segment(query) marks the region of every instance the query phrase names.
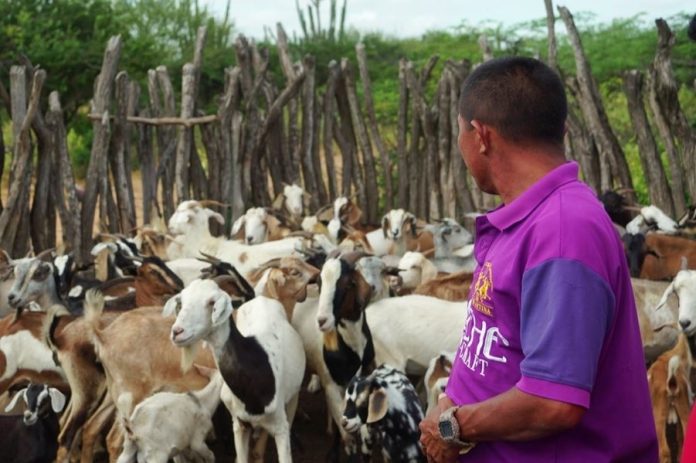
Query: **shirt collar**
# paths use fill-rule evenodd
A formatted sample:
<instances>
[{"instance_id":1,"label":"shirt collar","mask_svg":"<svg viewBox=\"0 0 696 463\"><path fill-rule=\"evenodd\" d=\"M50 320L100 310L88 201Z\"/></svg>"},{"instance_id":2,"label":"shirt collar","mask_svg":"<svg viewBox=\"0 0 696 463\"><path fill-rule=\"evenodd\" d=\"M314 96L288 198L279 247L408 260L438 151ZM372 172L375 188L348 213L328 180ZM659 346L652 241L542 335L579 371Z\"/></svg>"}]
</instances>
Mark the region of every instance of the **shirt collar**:
<instances>
[{"instance_id":1,"label":"shirt collar","mask_svg":"<svg viewBox=\"0 0 696 463\"><path fill-rule=\"evenodd\" d=\"M571 161L563 164L548 173L525 191L518 197L508 204L503 204L485 215L486 217L493 226L502 231L510 227L523 219L547 197L560 186L578 179L578 163Z\"/></svg>"}]
</instances>

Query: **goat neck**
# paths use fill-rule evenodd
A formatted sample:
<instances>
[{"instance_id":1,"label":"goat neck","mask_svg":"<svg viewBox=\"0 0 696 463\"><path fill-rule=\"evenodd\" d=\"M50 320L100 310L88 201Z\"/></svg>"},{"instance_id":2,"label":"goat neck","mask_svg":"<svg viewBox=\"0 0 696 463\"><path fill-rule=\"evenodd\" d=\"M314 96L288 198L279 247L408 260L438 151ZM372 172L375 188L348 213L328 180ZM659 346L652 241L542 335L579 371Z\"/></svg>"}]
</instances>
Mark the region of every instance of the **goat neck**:
<instances>
[{"instance_id":1,"label":"goat neck","mask_svg":"<svg viewBox=\"0 0 696 463\"><path fill-rule=\"evenodd\" d=\"M207 340L213 349L219 370L225 383L233 394L243 402L248 413L252 415L258 415L264 413L264 409L272 400L275 395L275 387L274 376L267 353L253 336L245 337L238 329L231 315L228 320L217 327L210 333Z\"/></svg>"}]
</instances>

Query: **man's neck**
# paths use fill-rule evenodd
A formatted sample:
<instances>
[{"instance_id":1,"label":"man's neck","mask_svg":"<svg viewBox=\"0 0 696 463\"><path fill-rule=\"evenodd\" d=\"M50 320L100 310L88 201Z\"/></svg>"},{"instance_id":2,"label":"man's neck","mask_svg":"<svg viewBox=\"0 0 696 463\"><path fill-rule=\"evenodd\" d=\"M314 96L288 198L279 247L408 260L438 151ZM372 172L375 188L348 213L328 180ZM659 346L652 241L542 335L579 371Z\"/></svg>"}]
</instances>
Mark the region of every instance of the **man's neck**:
<instances>
[{"instance_id":1,"label":"man's neck","mask_svg":"<svg viewBox=\"0 0 696 463\"><path fill-rule=\"evenodd\" d=\"M562 154L555 150L542 151L532 148L528 149L518 149L513 152L507 152L499 157L498 167L494 172L494 183L503 203L508 205L550 172L566 162Z\"/></svg>"}]
</instances>

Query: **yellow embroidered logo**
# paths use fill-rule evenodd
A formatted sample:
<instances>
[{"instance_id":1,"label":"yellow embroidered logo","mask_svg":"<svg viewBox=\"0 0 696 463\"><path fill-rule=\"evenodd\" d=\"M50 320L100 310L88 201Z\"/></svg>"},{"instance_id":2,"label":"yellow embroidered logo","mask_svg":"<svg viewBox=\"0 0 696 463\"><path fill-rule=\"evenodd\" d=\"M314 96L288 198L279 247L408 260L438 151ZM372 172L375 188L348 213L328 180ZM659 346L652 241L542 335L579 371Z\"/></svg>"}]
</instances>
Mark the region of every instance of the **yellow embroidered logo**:
<instances>
[{"instance_id":1,"label":"yellow embroidered logo","mask_svg":"<svg viewBox=\"0 0 696 463\"><path fill-rule=\"evenodd\" d=\"M479 273L475 284L471 306L478 311L487 315L492 315L491 292L493 288L492 275L492 266L491 262L485 262Z\"/></svg>"}]
</instances>

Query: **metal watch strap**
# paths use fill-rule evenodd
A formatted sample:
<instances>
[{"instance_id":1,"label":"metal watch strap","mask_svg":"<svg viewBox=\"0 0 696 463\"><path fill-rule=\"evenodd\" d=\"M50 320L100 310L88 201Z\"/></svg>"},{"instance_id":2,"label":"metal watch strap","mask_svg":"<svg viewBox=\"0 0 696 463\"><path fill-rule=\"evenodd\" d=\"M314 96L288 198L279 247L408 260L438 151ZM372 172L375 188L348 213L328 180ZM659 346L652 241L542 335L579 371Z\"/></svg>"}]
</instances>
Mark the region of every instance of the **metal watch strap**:
<instances>
[{"instance_id":1,"label":"metal watch strap","mask_svg":"<svg viewBox=\"0 0 696 463\"><path fill-rule=\"evenodd\" d=\"M459 453L460 455L468 453L476 444L472 442L468 442L461 440L459 436L461 431L458 423L456 419L455 414L459 407L457 406L453 406L443 412L440 416L440 421L447 420L450 422L453 429L455 433L455 437L451 439L446 439L446 441L454 444L461 447Z\"/></svg>"}]
</instances>

